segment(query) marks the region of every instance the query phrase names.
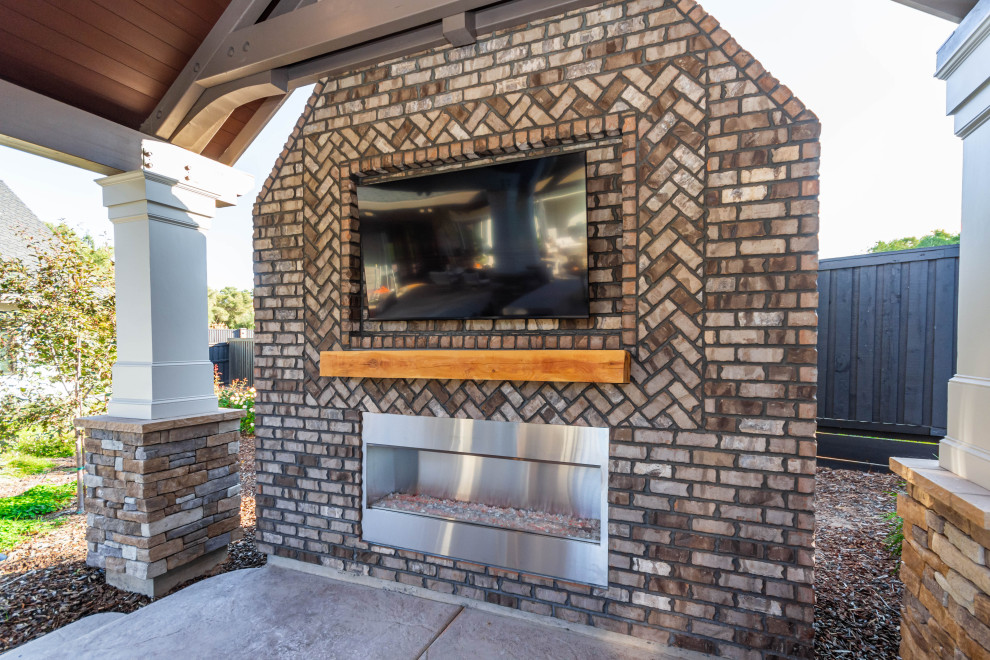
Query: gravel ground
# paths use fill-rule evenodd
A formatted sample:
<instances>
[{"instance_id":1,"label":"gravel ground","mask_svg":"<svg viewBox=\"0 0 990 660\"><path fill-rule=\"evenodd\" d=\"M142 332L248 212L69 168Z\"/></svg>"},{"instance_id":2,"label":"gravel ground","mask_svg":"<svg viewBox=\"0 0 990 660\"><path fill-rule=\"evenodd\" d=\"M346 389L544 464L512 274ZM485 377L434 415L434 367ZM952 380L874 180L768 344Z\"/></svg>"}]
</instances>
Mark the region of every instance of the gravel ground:
<instances>
[{"instance_id":1,"label":"gravel ground","mask_svg":"<svg viewBox=\"0 0 990 660\"><path fill-rule=\"evenodd\" d=\"M894 499L890 492L898 490L901 482L896 475L818 468L816 491L816 569L815 652L818 659L860 659L881 660L898 658L901 597L903 585L897 576L899 561L891 557L882 543L889 532L889 522L882 517L894 508Z\"/></svg>"},{"instance_id":2,"label":"gravel ground","mask_svg":"<svg viewBox=\"0 0 990 660\"><path fill-rule=\"evenodd\" d=\"M8 559L0 562L0 653L91 614L108 611L131 612L149 603L152 599L122 591L106 584L102 570L86 566L85 515L70 514L66 523L52 532L20 545L9 553ZM213 575L239 569L261 566L267 561L265 556L257 552L254 541L255 523L254 498L255 479L254 462L254 437L246 437L241 440L240 454L242 482L241 524L245 529L245 538L229 545L229 559L214 570ZM197 581L193 580L175 588L173 592Z\"/></svg>"},{"instance_id":3,"label":"gravel ground","mask_svg":"<svg viewBox=\"0 0 990 660\"><path fill-rule=\"evenodd\" d=\"M882 543L889 527L882 515L893 508L893 498L887 493L898 488L898 477L888 474L874 474L822 468L818 470L816 544L816 658L883 660L898 657L901 584L896 576L897 562L888 555ZM124 592L105 584L102 571L85 566L85 516L69 515L67 523L49 534L17 547L0 567L0 653L85 616L104 611L132 612L152 601L148 598ZM254 542L254 438L243 438L241 444L241 469L243 488L241 515L246 537L230 546L230 557L213 574L263 565L266 557L257 552Z\"/></svg>"}]
</instances>

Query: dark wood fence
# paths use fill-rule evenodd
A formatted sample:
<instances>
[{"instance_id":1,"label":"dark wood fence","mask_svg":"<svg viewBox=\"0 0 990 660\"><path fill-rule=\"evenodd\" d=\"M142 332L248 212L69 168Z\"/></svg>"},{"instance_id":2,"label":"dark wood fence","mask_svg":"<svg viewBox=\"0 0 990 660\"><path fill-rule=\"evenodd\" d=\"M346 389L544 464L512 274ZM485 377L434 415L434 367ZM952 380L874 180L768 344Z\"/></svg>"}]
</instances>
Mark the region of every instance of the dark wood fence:
<instances>
[{"instance_id":1,"label":"dark wood fence","mask_svg":"<svg viewBox=\"0 0 990 660\"><path fill-rule=\"evenodd\" d=\"M250 386L254 384L253 373L254 338L231 338L225 342L213 344L209 348L209 357L220 373L221 381L225 384L229 384L234 380L246 380Z\"/></svg>"},{"instance_id":2,"label":"dark wood fence","mask_svg":"<svg viewBox=\"0 0 990 660\"><path fill-rule=\"evenodd\" d=\"M249 385L253 385L254 381L253 375L254 355L254 338L232 338L228 341L229 351L229 356L230 376L231 380L246 380Z\"/></svg>"},{"instance_id":3,"label":"dark wood fence","mask_svg":"<svg viewBox=\"0 0 990 660\"><path fill-rule=\"evenodd\" d=\"M229 344L226 342L214 344L209 346L209 360L213 363L215 370L219 373L221 381L225 384L230 384L229 353Z\"/></svg>"},{"instance_id":4,"label":"dark wood fence","mask_svg":"<svg viewBox=\"0 0 990 660\"><path fill-rule=\"evenodd\" d=\"M212 346L216 344L227 342L230 338L253 338L254 329L239 329L217 328L208 328L209 338L209 345Z\"/></svg>"},{"instance_id":5,"label":"dark wood fence","mask_svg":"<svg viewBox=\"0 0 990 660\"><path fill-rule=\"evenodd\" d=\"M935 436L944 436L947 416L947 382L955 373L958 266L958 245L821 260L819 277L818 398L819 426Z\"/></svg>"}]
</instances>

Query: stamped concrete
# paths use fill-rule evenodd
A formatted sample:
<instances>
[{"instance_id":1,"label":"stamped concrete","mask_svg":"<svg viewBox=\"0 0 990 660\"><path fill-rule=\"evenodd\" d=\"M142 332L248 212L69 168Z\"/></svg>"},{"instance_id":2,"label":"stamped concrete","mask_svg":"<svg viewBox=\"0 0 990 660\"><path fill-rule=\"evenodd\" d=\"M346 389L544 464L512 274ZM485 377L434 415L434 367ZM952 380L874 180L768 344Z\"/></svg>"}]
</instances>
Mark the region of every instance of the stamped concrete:
<instances>
[{"instance_id":1,"label":"stamped concrete","mask_svg":"<svg viewBox=\"0 0 990 660\"><path fill-rule=\"evenodd\" d=\"M497 658L527 660L538 659L599 660L657 660L657 651L612 641L593 638L559 628L552 628L535 623L465 608L428 649L422 660L448 660L452 658ZM664 659L698 658L698 654L678 652L675 648L664 652Z\"/></svg>"},{"instance_id":2,"label":"stamped concrete","mask_svg":"<svg viewBox=\"0 0 990 660\"><path fill-rule=\"evenodd\" d=\"M87 616L45 635L40 638L0 656L6 660L20 658L55 658L66 653L66 649L70 649L77 639L104 627L114 621L127 616L124 612L105 612Z\"/></svg>"},{"instance_id":3,"label":"stamped concrete","mask_svg":"<svg viewBox=\"0 0 990 660\"><path fill-rule=\"evenodd\" d=\"M271 565L261 568L236 571L207 579L134 612L93 629L94 620L85 619L0 656L4 660L28 660L71 656L74 660L126 658L228 658L237 657L402 660L461 658L552 658L637 660L701 658L696 654L671 649L662 651L613 639L602 639L556 627L411 595Z\"/></svg>"},{"instance_id":4,"label":"stamped concrete","mask_svg":"<svg viewBox=\"0 0 990 660\"><path fill-rule=\"evenodd\" d=\"M198 583L66 644L61 653L53 655L51 649L34 647L45 638L4 655L4 660L50 658L59 655L76 659L140 658L149 659L252 657L261 658L333 658L374 659L419 657L460 608L456 606L325 579L290 570L267 567L230 572Z\"/></svg>"}]
</instances>

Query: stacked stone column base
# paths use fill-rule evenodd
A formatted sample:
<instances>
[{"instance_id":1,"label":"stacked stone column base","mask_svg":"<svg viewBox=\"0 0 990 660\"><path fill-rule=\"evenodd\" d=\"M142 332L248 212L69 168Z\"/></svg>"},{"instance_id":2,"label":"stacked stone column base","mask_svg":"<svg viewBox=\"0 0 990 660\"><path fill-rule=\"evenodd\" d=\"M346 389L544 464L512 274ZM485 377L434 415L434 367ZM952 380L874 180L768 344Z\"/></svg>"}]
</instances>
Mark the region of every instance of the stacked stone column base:
<instances>
[{"instance_id":1,"label":"stacked stone column base","mask_svg":"<svg viewBox=\"0 0 990 660\"><path fill-rule=\"evenodd\" d=\"M897 511L904 520L904 540L900 575L905 587L902 612L900 653L904 660L947 658L966 660L990 657L990 511L990 491L939 467L936 460L891 459L891 468L907 481L907 494L899 496Z\"/></svg>"},{"instance_id":2,"label":"stacked stone column base","mask_svg":"<svg viewBox=\"0 0 990 660\"><path fill-rule=\"evenodd\" d=\"M107 582L122 589L154 597L161 596L180 583L206 573L226 558L228 544L242 536L240 521L239 426L244 410L221 410L216 413L181 418L142 420L102 416L77 419L76 425L83 428L86 464L84 478L87 519L88 565L105 568Z\"/></svg>"}]
</instances>

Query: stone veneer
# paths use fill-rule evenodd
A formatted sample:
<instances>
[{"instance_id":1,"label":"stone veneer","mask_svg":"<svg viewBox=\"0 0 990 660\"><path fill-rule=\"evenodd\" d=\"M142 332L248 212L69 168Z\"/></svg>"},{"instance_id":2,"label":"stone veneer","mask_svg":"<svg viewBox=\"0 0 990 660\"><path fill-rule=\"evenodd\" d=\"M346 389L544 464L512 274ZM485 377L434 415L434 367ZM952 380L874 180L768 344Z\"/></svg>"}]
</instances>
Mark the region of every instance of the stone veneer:
<instances>
[{"instance_id":1,"label":"stone veneer","mask_svg":"<svg viewBox=\"0 0 990 660\"><path fill-rule=\"evenodd\" d=\"M891 459L891 468L907 481L907 493L898 497L897 513L904 519L904 537L900 575L905 588L903 597L900 652L903 660L952 658L966 660L990 657L990 511L990 491L940 468L936 460Z\"/></svg>"},{"instance_id":2,"label":"stone veneer","mask_svg":"<svg viewBox=\"0 0 990 660\"><path fill-rule=\"evenodd\" d=\"M479 600L725 657L811 657L812 651L819 121L691 0L612 1L479 38L473 46L436 48L319 82L255 207L258 546L265 553ZM610 588L597 588L365 543L360 538L361 415L365 411L610 427ZM574 148L588 149L589 269L592 314L588 320L370 322L362 310L359 225L354 181L367 176L391 176ZM317 363L320 351L412 347L515 349L611 348L631 351L633 381L626 385L320 378Z\"/></svg>"},{"instance_id":3,"label":"stone veneer","mask_svg":"<svg viewBox=\"0 0 990 660\"><path fill-rule=\"evenodd\" d=\"M242 410L222 410L218 413L185 418L144 421L104 416L79 419L75 423L84 429L85 468L85 508L88 517L87 564L105 569L108 584L157 598L179 583L202 574L226 558L228 544L244 535L240 525L240 481L238 457Z\"/></svg>"}]
</instances>

